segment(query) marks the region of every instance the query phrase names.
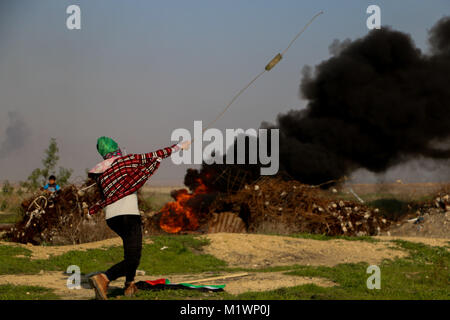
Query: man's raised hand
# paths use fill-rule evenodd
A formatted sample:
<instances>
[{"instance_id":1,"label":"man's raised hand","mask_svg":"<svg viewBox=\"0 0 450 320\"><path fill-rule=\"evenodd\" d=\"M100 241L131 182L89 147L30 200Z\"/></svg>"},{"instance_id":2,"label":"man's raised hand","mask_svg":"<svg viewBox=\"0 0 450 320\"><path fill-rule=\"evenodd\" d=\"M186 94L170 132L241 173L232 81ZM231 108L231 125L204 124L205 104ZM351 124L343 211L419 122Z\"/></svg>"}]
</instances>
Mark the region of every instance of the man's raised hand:
<instances>
[{"instance_id":1,"label":"man's raised hand","mask_svg":"<svg viewBox=\"0 0 450 320\"><path fill-rule=\"evenodd\" d=\"M191 141L183 141L180 145L181 149L184 150L188 150L191 144Z\"/></svg>"}]
</instances>

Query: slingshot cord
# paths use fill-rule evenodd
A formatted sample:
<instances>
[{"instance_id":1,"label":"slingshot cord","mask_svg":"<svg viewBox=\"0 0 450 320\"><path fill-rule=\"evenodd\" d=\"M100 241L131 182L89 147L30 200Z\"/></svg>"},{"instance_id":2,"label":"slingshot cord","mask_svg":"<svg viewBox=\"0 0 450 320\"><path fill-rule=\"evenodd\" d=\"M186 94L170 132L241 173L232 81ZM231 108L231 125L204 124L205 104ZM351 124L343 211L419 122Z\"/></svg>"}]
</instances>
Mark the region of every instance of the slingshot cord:
<instances>
[{"instance_id":1,"label":"slingshot cord","mask_svg":"<svg viewBox=\"0 0 450 320\"><path fill-rule=\"evenodd\" d=\"M236 94L216 118L209 123L203 130L203 132L209 128L225 113L238 97L249 87L261 76L267 71L273 68L281 59L286 53L292 45L303 33L309 26L319 15L323 14L323 11L321 11L311 18L311 19L293 39L282 53L277 55L269 63L264 70L263 70Z\"/></svg>"},{"instance_id":2,"label":"slingshot cord","mask_svg":"<svg viewBox=\"0 0 450 320\"><path fill-rule=\"evenodd\" d=\"M249 87L263 74L264 74L266 70L263 70L252 80L236 94L222 111L220 114L203 129L203 133L205 131L213 125L228 109L239 96Z\"/></svg>"},{"instance_id":3,"label":"slingshot cord","mask_svg":"<svg viewBox=\"0 0 450 320\"><path fill-rule=\"evenodd\" d=\"M314 16L311 19L303 28L293 39L289 44L285 50L281 53L282 56L286 55L285 54L296 40L300 37L303 33L312 23L319 15L323 14L323 11L321 11Z\"/></svg>"}]
</instances>

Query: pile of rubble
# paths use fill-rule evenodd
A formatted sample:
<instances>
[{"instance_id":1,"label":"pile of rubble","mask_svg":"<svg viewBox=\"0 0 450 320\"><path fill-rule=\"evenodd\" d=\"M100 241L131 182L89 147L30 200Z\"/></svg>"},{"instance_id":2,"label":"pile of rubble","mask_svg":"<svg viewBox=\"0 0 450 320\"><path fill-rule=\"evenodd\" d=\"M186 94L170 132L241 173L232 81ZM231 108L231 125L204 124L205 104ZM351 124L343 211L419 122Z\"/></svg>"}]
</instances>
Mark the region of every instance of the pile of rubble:
<instances>
[{"instance_id":1,"label":"pile of rubble","mask_svg":"<svg viewBox=\"0 0 450 320\"><path fill-rule=\"evenodd\" d=\"M435 198L434 203L435 207L441 211L442 212L449 212L450 210L450 195L446 193L442 192L442 193L438 195L439 196Z\"/></svg>"},{"instance_id":2,"label":"pile of rubble","mask_svg":"<svg viewBox=\"0 0 450 320\"><path fill-rule=\"evenodd\" d=\"M87 188L93 185L93 181L88 180L79 189L74 185L70 185L61 189L59 193L55 193L51 194L43 192L38 192L31 197L23 201L22 206L23 213L21 219L3 236L8 240L21 243L25 243L40 244L44 243L57 244L76 244L100 240L112 237L114 234L106 225L103 213L99 213L92 217L87 214L88 207L100 199L101 195L96 187Z\"/></svg>"},{"instance_id":3,"label":"pile of rubble","mask_svg":"<svg viewBox=\"0 0 450 320\"><path fill-rule=\"evenodd\" d=\"M411 212L404 220L394 224L391 228L383 233L389 236L414 236L433 238L450 238L450 199L449 190L443 190L431 201L420 204L416 207L416 211Z\"/></svg>"},{"instance_id":4,"label":"pile of rubble","mask_svg":"<svg viewBox=\"0 0 450 320\"><path fill-rule=\"evenodd\" d=\"M388 228L391 222L384 217L378 209L370 208L359 203L348 201L332 201L319 195L317 188L294 181L286 181L275 178L264 178L254 183L246 186L234 194L224 195L219 195L209 209L216 213L231 211L237 213L246 225L249 232L267 232L284 233L301 232L332 235L347 235L352 236L377 235L383 230Z\"/></svg>"},{"instance_id":5,"label":"pile of rubble","mask_svg":"<svg viewBox=\"0 0 450 320\"><path fill-rule=\"evenodd\" d=\"M182 229L175 233L234 232L275 233L282 234L299 232L316 234L357 236L374 235L389 232L392 228L404 225L416 226L435 213L445 213L445 217L450 216L450 197L448 192L442 192L432 201L419 206L415 214L413 208L407 219L409 223L390 220L379 210L357 202L331 199L320 192L318 187L303 184L297 181L287 181L280 178L264 177L251 184L248 184L233 192L210 192L206 189L197 188L191 193L183 192L189 201L179 201L179 192L174 196L175 202L181 209L190 210L197 217L198 228ZM116 236L107 226L102 211L92 217L87 214L89 207L101 198L100 192L92 180L88 180L80 187L73 185L66 186L57 194L39 193L22 202L23 217L3 236L9 240L22 243L76 244L100 240ZM162 211L143 215L143 224L144 234L164 234L166 229L161 228L163 209ZM145 203L138 193L139 208L144 209ZM433 224L439 225L441 220Z\"/></svg>"},{"instance_id":6,"label":"pile of rubble","mask_svg":"<svg viewBox=\"0 0 450 320\"><path fill-rule=\"evenodd\" d=\"M415 206L415 209L409 214L407 218L409 222L418 222L423 221L423 215L430 215L445 213L450 213L450 199L449 190L444 189L440 192L430 201L425 202Z\"/></svg>"}]
</instances>

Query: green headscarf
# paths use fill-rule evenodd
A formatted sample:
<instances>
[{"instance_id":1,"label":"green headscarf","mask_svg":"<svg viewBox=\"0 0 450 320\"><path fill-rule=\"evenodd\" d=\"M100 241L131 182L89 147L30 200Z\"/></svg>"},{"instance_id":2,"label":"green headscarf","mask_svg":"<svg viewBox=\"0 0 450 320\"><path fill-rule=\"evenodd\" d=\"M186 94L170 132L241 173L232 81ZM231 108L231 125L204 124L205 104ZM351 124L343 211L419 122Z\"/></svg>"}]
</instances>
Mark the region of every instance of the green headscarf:
<instances>
[{"instance_id":1,"label":"green headscarf","mask_svg":"<svg viewBox=\"0 0 450 320\"><path fill-rule=\"evenodd\" d=\"M97 149L101 156L104 157L109 153L119 150L118 144L112 139L108 137L103 136L97 139Z\"/></svg>"}]
</instances>

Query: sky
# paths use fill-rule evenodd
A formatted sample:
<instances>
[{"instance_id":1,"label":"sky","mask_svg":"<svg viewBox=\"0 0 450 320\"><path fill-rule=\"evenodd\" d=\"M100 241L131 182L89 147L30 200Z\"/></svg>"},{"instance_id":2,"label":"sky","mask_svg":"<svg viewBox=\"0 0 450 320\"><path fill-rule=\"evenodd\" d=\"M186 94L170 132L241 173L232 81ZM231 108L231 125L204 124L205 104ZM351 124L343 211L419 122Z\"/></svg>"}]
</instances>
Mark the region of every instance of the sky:
<instances>
[{"instance_id":1,"label":"sky","mask_svg":"<svg viewBox=\"0 0 450 320\"><path fill-rule=\"evenodd\" d=\"M172 144L169 137L175 128L185 128L192 131L194 120L210 121L220 112L235 93L258 73L275 54L283 50L292 38L315 13L325 11L291 48L281 62L246 91L215 125L217 129L234 128L259 128L262 121L274 122L278 113L303 108L308 103L299 97L300 73L305 65L313 66L330 57L328 48L334 39L355 39L368 34L366 8L373 3L381 7L381 24L411 34L418 48L427 53L427 33L437 20L450 13L450 0L399 0L395 1L331 0L302 1L298 0L221 0L170 0L166 1L134 0L123 1L111 0L0 0L0 180L24 180L34 168L40 166L44 150L53 136L60 147L60 165L74 169L74 178L81 180L86 168L91 168L101 159L96 150L96 138L104 135L113 137L128 153L148 152ZM448 163L429 163L422 158L377 176L361 170L355 173L354 180L372 182L386 179L421 180L440 180L444 169L448 172ZM181 184L188 165L175 165L167 159L152 178L153 184ZM66 26L66 8L73 3L81 7L81 30L68 30ZM16 145L8 142L11 137L18 140ZM15 123L18 127L8 129L9 123Z\"/></svg>"}]
</instances>

